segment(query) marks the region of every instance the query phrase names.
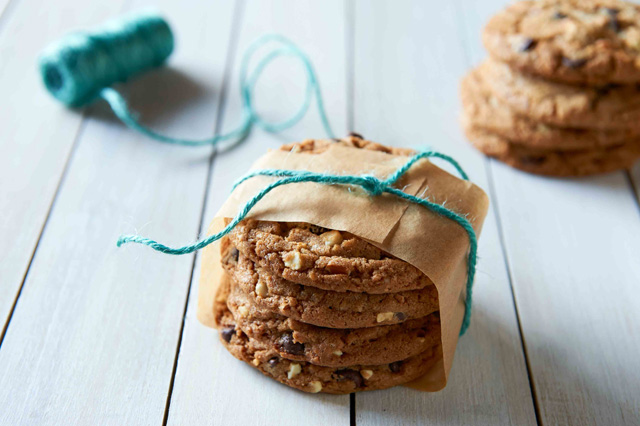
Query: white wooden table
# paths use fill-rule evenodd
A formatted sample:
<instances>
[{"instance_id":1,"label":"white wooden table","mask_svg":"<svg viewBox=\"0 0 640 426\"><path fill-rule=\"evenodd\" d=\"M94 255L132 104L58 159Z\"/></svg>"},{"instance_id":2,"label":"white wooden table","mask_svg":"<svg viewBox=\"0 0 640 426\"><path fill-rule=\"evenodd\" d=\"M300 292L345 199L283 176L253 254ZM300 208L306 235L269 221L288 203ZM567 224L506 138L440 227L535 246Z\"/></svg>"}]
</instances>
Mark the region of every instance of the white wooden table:
<instances>
[{"instance_id":1,"label":"white wooden table","mask_svg":"<svg viewBox=\"0 0 640 426\"><path fill-rule=\"evenodd\" d=\"M0 0L0 349L0 422L4 425L58 424L65 425L211 424L222 425L509 425L639 425L640 421L640 212L638 204L640 169L583 179L550 179L521 173L479 155L464 140L459 125L458 81L465 71L485 57L478 35L487 17L504 6L503 1L257 1L129 0L94 1ZM199 236L228 193L230 186L263 151L285 142L325 136L314 110L295 128L276 136L256 130L240 148L216 155L212 148L191 149L158 144L124 127L102 103L81 111L66 110L44 91L34 65L37 54L47 42L74 28L90 28L107 18L151 4L164 13L172 24L178 42L169 66L122 87L148 124L171 135L201 137L232 128L239 120L238 58L251 40L270 31L292 38L314 59L331 121L338 135L353 130L382 143L407 146L430 145L457 158L479 185L489 193L493 204L481 239L472 326L459 343L449 387L435 395L402 388L344 396L309 395L281 386L231 357L221 346L214 331L199 324L195 315L200 256L170 257L139 246L115 247L119 234L137 232L177 246L192 242ZM293 60L284 59L268 69L258 88L258 107L267 117L278 118L292 112L302 97L303 71Z\"/></svg>"}]
</instances>

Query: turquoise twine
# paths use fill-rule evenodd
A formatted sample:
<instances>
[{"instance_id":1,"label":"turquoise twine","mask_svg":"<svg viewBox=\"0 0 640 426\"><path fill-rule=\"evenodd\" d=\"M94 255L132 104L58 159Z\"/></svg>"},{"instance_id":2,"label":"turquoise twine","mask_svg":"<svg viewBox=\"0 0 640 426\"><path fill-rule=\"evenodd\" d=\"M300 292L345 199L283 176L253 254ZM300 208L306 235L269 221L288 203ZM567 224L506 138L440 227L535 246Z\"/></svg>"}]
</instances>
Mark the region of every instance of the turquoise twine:
<instances>
[{"instance_id":1,"label":"turquoise twine","mask_svg":"<svg viewBox=\"0 0 640 426\"><path fill-rule=\"evenodd\" d=\"M280 132L295 125L304 117L314 97L324 130L329 137L334 137L323 103L319 82L309 57L292 42L280 35L266 35L259 38L248 47L243 56L240 67L240 88L242 103L242 119L236 128L224 134L201 140L175 138L160 134L142 125L130 110L124 97L115 89L108 87L117 82L123 82L134 76L164 63L173 50L174 41L170 27L160 16L145 14L114 21L95 31L71 34L47 48L40 58L40 70L45 86L53 96L69 106L82 106L100 97L108 102L115 114L129 127L151 138L164 143L192 146L215 145L223 141L233 140L230 145L241 142L249 133L254 125L272 133ZM280 122L270 122L260 117L254 107L253 92L260 75L271 62L282 56L289 56L298 59L303 66L307 79L304 100L298 110L290 117ZM261 47L269 43L274 43L278 45L260 59L254 69L250 71L251 60Z\"/></svg>"},{"instance_id":2,"label":"turquoise twine","mask_svg":"<svg viewBox=\"0 0 640 426\"><path fill-rule=\"evenodd\" d=\"M335 175L305 171L272 169L258 170L248 174L235 183L232 190L245 181L257 176L267 176L280 178L267 186L249 200L235 217L223 230L204 239L194 244L178 248L172 248L153 240L135 235L122 236L118 239L117 246L132 242L148 246L159 252L175 255L187 254L203 248L218 240L231 232L249 213L254 206L272 190L280 186L296 183L311 182L328 185L351 185L360 186L372 196L377 196L387 193L425 207L433 212L456 222L467 232L470 243L466 288L465 312L461 328L460 335L464 334L468 328L471 320L472 290L476 267L477 257L477 238L473 227L466 218L448 209L443 206L407 193L392 186L417 162L422 158L434 157L442 159L452 164L464 180L468 180L468 176L453 158L434 151L419 152L412 157L389 177L383 180L371 175Z\"/></svg>"}]
</instances>

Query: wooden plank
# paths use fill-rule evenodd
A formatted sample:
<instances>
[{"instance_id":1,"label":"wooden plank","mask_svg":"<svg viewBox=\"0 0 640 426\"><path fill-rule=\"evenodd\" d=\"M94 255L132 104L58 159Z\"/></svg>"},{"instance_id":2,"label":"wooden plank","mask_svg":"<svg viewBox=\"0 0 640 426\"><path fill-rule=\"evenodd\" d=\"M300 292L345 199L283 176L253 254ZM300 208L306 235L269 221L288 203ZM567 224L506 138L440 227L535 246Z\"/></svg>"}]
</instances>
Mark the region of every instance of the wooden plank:
<instances>
[{"instance_id":1,"label":"wooden plank","mask_svg":"<svg viewBox=\"0 0 640 426\"><path fill-rule=\"evenodd\" d=\"M158 144L126 128L103 108L95 108L86 124L37 251L0 352L0 424L160 424L163 420L194 256L169 257L138 246L117 249L115 243L119 233L139 231L170 243L180 244L194 239L198 231L211 148L195 149ZM232 22L233 3L221 1L204 5L195 1L174 2L165 0L158 5L170 17L179 43L169 66L126 85L134 108L151 118L150 124L171 135L211 136ZM139 7L147 3L138 1L131 6Z\"/></svg>"},{"instance_id":2,"label":"wooden plank","mask_svg":"<svg viewBox=\"0 0 640 426\"><path fill-rule=\"evenodd\" d=\"M349 396L308 395L281 385L232 357L219 342L215 331L200 324L196 318L197 283L200 269L198 264L194 275L176 377L169 412L169 424L198 424L307 425L349 424ZM239 57L250 42L262 34L275 32L287 36L307 52L312 59L323 87L328 114L337 134L346 132L346 84L343 5L339 0L320 2L288 2L279 0L271 2L251 1L246 4L239 38L232 85L225 111L224 128L232 128L240 116L237 78ZM313 108L302 123L281 135L270 135L257 129L244 144L234 150L218 155L215 159L207 206L202 225L204 230L227 196L233 182L246 172L251 163L269 148L277 147L284 141L324 136L317 114ZM283 58L267 70L258 87L257 100L259 109L277 120L294 111L301 98L304 76L296 63Z\"/></svg>"},{"instance_id":3,"label":"wooden plank","mask_svg":"<svg viewBox=\"0 0 640 426\"><path fill-rule=\"evenodd\" d=\"M74 8L74 13L68 13L75 1L53 2L35 0L31 1L17 1L6 10L0 22L0 93L5 94L4 102L0 103L0 180L0 234L4 243L0 245L0 331L5 325L20 288L52 203L82 119L81 112L66 110L46 92L38 74L36 59L46 44L72 29L96 24L120 11L124 2L120 0L97 4L92 7Z\"/></svg>"},{"instance_id":4,"label":"wooden plank","mask_svg":"<svg viewBox=\"0 0 640 426\"><path fill-rule=\"evenodd\" d=\"M461 20L452 2L442 3L436 8L426 3L402 1L390 3L356 2L355 19L355 71L354 130L376 141L401 146L431 146L458 159L474 181L488 191L485 160L464 142L458 122L457 84L467 65L462 47ZM477 424L497 425L508 424L536 424L535 417L513 302L493 209L487 219L480 242L480 259L474 293L474 308L471 328L460 341L448 386L442 392L431 394L400 387L386 391L357 394L357 424L380 425L440 424L444 425Z\"/></svg>"},{"instance_id":5,"label":"wooden plank","mask_svg":"<svg viewBox=\"0 0 640 426\"><path fill-rule=\"evenodd\" d=\"M491 162L500 216L513 283L542 424L591 425L599 424L616 425L640 424L640 365L637 355L640 351L640 343L635 337L640 331L640 263L638 257L640 242L632 237L640 232L637 206L623 172L582 179L550 179L521 173L496 162ZM481 27L478 17L487 17L502 6L501 1L464 3L469 31L475 38L468 38L470 55L475 59L484 55L477 40Z\"/></svg>"}]
</instances>

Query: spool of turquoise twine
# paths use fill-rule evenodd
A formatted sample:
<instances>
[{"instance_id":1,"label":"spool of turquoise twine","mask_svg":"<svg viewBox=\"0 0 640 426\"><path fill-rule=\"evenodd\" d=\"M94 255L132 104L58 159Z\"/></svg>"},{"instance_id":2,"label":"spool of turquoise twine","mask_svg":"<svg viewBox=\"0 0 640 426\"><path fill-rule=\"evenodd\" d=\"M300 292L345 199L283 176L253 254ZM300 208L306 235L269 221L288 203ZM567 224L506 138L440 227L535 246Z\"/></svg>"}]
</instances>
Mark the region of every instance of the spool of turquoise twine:
<instances>
[{"instance_id":1,"label":"spool of turquoise twine","mask_svg":"<svg viewBox=\"0 0 640 426\"><path fill-rule=\"evenodd\" d=\"M93 31L73 33L47 47L40 57L40 71L47 90L56 98L68 106L78 107L86 105L100 96L102 90L116 83L124 82L133 77L163 64L173 51L174 41L172 32L166 21L159 16L151 14L144 14L112 21Z\"/></svg>"},{"instance_id":2,"label":"spool of turquoise twine","mask_svg":"<svg viewBox=\"0 0 640 426\"><path fill-rule=\"evenodd\" d=\"M52 44L42 53L39 63L41 75L46 88L56 98L67 106L82 107L100 98L108 102L116 115L128 126L158 141L173 144L193 146L212 145L229 140L234 144L242 141L254 125L274 134L294 125L304 117L314 97L322 124L328 136L334 138L324 107L319 83L311 62L307 55L294 44L280 35L266 35L253 42L244 53L240 67L240 82L243 107L243 117L239 125L230 132L201 140L173 138L155 132L139 123L123 98L111 85L123 82L165 63L175 47L171 28L162 17L154 14L141 14L113 21L96 30L71 34ZM164 253L176 255L191 253L210 244L226 235L249 214L251 209L274 188L284 185L306 182L328 185L359 185L373 197L388 193L402 200L419 205L460 225L468 235L470 243L466 289L465 313L460 333L464 334L470 324L472 297L472 287L475 275L477 254L477 237L470 222L463 216L443 206L422 198L407 194L393 186L418 160L433 157L442 159L453 165L464 180L467 176L455 160L441 153L429 151L417 153L387 179L382 180L370 175L335 175L288 170L258 170L246 176L236 184L256 176L268 176L277 178L245 204L234 220L220 232L193 244L178 248L172 248L153 240L139 236L122 236L118 241L118 246L128 243L142 244ZM262 72L272 61L281 56L291 56L301 61L307 77L304 101L296 113L282 122L270 122L261 118L253 107L253 90ZM277 46L261 58L250 72L250 61L259 48L272 42Z\"/></svg>"}]
</instances>

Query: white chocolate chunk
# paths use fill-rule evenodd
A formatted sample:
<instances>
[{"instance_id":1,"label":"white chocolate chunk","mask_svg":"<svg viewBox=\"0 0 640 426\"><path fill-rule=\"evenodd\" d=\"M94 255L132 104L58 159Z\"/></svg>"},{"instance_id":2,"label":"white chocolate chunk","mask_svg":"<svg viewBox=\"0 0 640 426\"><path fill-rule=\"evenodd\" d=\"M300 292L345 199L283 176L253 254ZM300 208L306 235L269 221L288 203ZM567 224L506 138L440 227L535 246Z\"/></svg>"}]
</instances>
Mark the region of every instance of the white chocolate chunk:
<instances>
[{"instance_id":1,"label":"white chocolate chunk","mask_svg":"<svg viewBox=\"0 0 640 426\"><path fill-rule=\"evenodd\" d=\"M239 306L237 310L238 314L242 317L247 317L249 313L249 308L245 306Z\"/></svg>"},{"instance_id":2,"label":"white chocolate chunk","mask_svg":"<svg viewBox=\"0 0 640 426\"><path fill-rule=\"evenodd\" d=\"M296 251L287 253L283 256L283 260L286 267L294 270L298 270L302 269L302 261L300 252Z\"/></svg>"},{"instance_id":3,"label":"white chocolate chunk","mask_svg":"<svg viewBox=\"0 0 640 426\"><path fill-rule=\"evenodd\" d=\"M268 288L266 284L264 282L260 281L256 284L255 290L256 294L260 297L265 297L268 293Z\"/></svg>"},{"instance_id":4,"label":"white chocolate chunk","mask_svg":"<svg viewBox=\"0 0 640 426\"><path fill-rule=\"evenodd\" d=\"M343 354L343 352L339 350L337 350L332 353L337 356L342 356Z\"/></svg>"},{"instance_id":5,"label":"white chocolate chunk","mask_svg":"<svg viewBox=\"0 0 640 426\"><path fill-rule=\"evenodd\" d=\"M300 374L301 370L301 368L300 364L295 363L291 363L288 372L288 376L287 374L288 379L291 379L297 375Z\"/></svg>"},{"instance_id":6,"label":"white chocolate chunk","mask_svg":"<svg viewBox=\"0 0 640 426\"><path fill-rule=\"evenodd\" d=\"M313 393L317 393L321 391L322 389L322 383L319 381L314 381L309 383L310 392Z\"/></svg>"},{"instance_id":7,"label":"white chocolate chunk","mask_svg":"<svg viewBox=\"0 0 640 426\"><path fill-rule=\"evenodd\" d=\"M343 238L340 232L336 230L332 230L324 233L319 236L324 240L325 244L326 245L331 247L332 246L341 244L343 240Z\"/></svg>"},{"instance_id":8,"label":"white chocolate chunk","mask_svg":"<svg viewBox=\"0 0 640 426\"><path fill-rule=\"evenodd\" d=\"M390 321L393 319L394 315L394 313L392 312L387 312L385 313L379 313L377 316L377 321L378 323L386 321Z\"/></svg>"},{"instance_id":9,"label":"white chocolate chunk","mask_svg":"<svg viewBox=\"0 0 640 426\"><path fill-rule=\"evenodd\" d=\"M362 376L364 379L368 379L372 377L373 373L373 371L371 370L361 370L360 372Z\"/></svg>"}]
</instances>

